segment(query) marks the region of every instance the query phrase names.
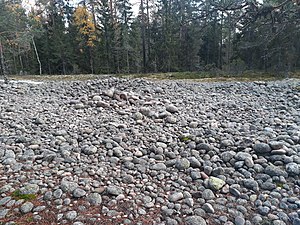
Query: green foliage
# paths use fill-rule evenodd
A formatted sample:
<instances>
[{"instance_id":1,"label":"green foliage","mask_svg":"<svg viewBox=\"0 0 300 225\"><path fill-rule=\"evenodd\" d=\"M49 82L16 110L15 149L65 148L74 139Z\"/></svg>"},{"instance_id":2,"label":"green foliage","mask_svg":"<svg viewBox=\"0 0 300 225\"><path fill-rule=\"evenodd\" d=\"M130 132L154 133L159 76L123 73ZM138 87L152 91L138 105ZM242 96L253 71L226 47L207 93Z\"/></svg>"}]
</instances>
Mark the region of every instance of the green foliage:
<instances>
[{"instance_id":1,"label":"green foliage","mask_svg":"<svg viewBox=\"0 0 300 225\"><path fill-rule=\"evenodd\" d=\"M187 136L182 136L179 138L181 142L187 142L192 140L191 137Z\"/></svg>"},{"instance_id":2,"label":"green foliage","mask_svg":"<svg viewBox=\"0 0 300 225\"><path fill-rule=\"evenodd\" d=\"M18 190L14 191L11 195L14 199L18 200L23 199L27 201L33 200L37 198L38 197L34 194L21 194L20 190Z\"/></svg>"},{"instance_id":3,"label":"green foliage","mask_svg":"<svg viewBox=\"0 0 300 225\"><path fill-rule=\"evenodd\" d=\"M34 221L34 219L31 215L30 217L26 218L26 222L30 223Z\"/></svg>"},{"instance_id":4,"label":"green foliage","mask_svg":"<svg viewBox=\"0 0 300 225\"><path fill-rule=\"evenodd\" d=\"M197 0L139 0L140 6L137 16L133 14L132 6L129 0L102 0L80 1L76 6L67 1L60 0L54 1L37 0L35 5L29 12L23 8L20 0L12 1L0 1L0 39L3 50L3 62L0 66L0 72L6 71L11 74L35 74L39 72L39 63L36 56L39 55L43 74L97 74L106 73L110 74L163 73L169 73L171 79L196 79L215 76L239 75L237 76L251 75L246 71L263 71L269 74L276 74L286 76L300 69L300 31L298 27L300 20L300 5L287 0L266 1L262 4L257 0L252 1L212 0L201 1ZM34 50L32 40L35 40L37 51Z\"/></svg>"},{"instance_id":5,"label":"green foliage","mask_svg":"<svg viewBox=\"0 0 300 225\"><path fill-rule=\"evenodd\" d=\"M276 185L277 188L281 188L282 190L284 183L278 182L277 182Z\"/></svg>"},{"instance_id":6,"label":"green foliage","mask_svg":"<svg viewBox=\"0 0 300 225\"><path fill-rule=\"evenodd\" d=\"M261 225L271 225L274 223L272 221L266 218L265 218L258 224Z\"/></svg>"}]
</instances>

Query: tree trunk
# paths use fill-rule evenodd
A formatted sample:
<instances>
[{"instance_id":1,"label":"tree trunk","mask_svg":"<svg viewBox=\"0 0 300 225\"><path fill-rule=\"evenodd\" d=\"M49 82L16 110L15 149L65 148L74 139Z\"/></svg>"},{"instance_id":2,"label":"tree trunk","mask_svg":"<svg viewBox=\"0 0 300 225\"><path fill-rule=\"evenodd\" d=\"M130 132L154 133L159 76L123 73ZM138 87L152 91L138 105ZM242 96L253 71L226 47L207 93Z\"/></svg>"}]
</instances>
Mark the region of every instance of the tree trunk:
<instances>
[{"instance_id":1,"label":"tree trunk","mask_svg":"<svg viewBox=\"0 0 300 225\"><path fill-rule=\"evenodd\" d=\"M148 63L148 67L149 66L151 50L150 45L150 40L151 36L150 29L150 17L149 4L149 0L147 0L146 3L147 19L147 51L148 49L147 53L149 54L147 54L148 60L147 58Z\"/></svg>"},{"instance_id":2,"label":"tree trunk","mask_svg":"<svg viewBox=\"0 0 300 225\"><path fill-rule=\"evenodd\" d=\"M5 84L6 83L8 83L7 71L6 69L4 57L3 50L3 48L1 40L0 41L0 50L1 66L3 74Z\"/></svg>"},{"instance_id":3,"label":"tree trunk","mask_svg":"<svg viewBox=\"0 0 300 225\"><path fill-rule=\"evenodd\" d=\"M36 46L34 39L34 37L32 37L32 41L35 52L37 59L37 60L39 64L39 75L42 75L42 67L38 52Z\"/></svg>"},{"instance_id":4,"label":"tree trunk","mask_svg":"<svg viewBox=\"0 0 300 225\"><path fill-rule=\"evenodd\" d=\"M94 65L93 54L92 49L93 48L89 47L89 52L90 64L91 74L94 74Z\"/></svg>"},{"instance_id":5,"label":"tree trunk","mask_svg":"<svg viewBox=\"0 0 300 225\"><path fill-rule=\"evenodd\" d=\"M143 62L143 72L146 73L146 48L145 43L146 45L145 40L145 21L144 8L144 4L143 0L141 0L141 10L142 26L142 46Z\"/></svg>"},{"instance_id":6,"label":"tree trunk","mask_svg":"<svg viewBox=\"0 0 300 225\"><path fill-rule=\"evenodd\" d=\"M221 15L220 30L220 34L221 36L219 41L219 45L218 60L218 65L219 69L222 69L223 65L223 56L222 58L223 52L223 30L224 18L224 14L222 11Z\"/></svg>"}]
</instances>

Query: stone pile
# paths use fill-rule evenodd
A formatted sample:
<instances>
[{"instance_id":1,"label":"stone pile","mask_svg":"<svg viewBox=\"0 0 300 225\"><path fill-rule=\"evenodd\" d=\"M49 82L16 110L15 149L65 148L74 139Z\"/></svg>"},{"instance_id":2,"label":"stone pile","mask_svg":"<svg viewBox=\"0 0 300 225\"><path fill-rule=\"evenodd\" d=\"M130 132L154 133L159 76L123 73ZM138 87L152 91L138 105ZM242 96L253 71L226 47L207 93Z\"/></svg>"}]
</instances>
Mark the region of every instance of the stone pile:
<instances>
[{"instance_id":1,"label":"stone pile","mask_svg":"<svg viewBox=\"0 0 300 225\"><path fill-rule=\"evenodd\" d=\"M0 223L9 225L21 223L40 224L124 224L209 225L221 224L232 225L269 224L280 225L289 224L300 225L300 103L299 80L291 80L268 82L253 82L203 83L176 81L150 81L139 79L106 78L97 80L80 82L46 82L40 85L21 83L0 84Z\"/></svg>"}]
</instances>

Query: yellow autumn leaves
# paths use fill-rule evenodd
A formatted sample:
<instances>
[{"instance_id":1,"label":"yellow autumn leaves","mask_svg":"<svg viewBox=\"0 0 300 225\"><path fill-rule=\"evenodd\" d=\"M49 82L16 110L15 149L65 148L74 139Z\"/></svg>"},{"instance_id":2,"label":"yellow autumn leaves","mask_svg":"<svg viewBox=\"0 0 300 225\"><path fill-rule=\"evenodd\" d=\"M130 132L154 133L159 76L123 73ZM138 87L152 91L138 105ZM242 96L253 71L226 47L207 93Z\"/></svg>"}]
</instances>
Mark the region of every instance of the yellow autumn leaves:
<instances>
[{"instance_id":1,"label":"yellow autumn leaves","mask_svg":"<svg viewBox=\"0 0 300 225\"><path fill-rule=\"evenodd\" d=\"M75 11L74 14L74 21L79 30L79 32L82 36L84 40L86 45L91 47L95 46L94 42L96 41L95 24L93 22L92 16L88 11L86 7L87 6L78 6Z\"/></svg>"}]
</instances>

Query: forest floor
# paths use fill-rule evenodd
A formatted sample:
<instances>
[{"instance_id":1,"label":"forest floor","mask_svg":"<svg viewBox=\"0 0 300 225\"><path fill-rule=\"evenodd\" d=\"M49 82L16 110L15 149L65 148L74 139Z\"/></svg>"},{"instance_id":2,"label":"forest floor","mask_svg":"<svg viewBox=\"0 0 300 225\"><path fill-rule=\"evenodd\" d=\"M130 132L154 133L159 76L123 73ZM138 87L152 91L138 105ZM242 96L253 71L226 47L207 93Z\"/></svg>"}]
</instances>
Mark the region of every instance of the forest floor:
<instances>
[{"instance_id":1,"label":"forest floor","mask_svg":"<svg viewBox=\"0 0 300 225\"><path fill-rule=\"evenodd\" d=\"M51 81L74 81L79 80L83 81L88 80L95 80L95 79L111 77L112 76L122 78L142 78L152 80L190 80L198 82L227 82L238 81L242 82L261 81L269 81L280 80L290 78L300 78L300 72L289 73L288 77L284 74L277 74L258 72L250 72L242 74L234 75L219 74L215 74L207 72L168 72L170 73L165 73L127 74L119 74L117 75L113 74L109 75L103 74L104 75L88 74L66 75L22 75L24 76L17 75L13 75L8 77L12 80L31 80L40 81L44 80Z\"/></svg>"}]
</instances>

